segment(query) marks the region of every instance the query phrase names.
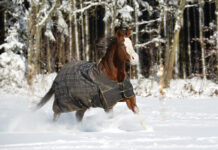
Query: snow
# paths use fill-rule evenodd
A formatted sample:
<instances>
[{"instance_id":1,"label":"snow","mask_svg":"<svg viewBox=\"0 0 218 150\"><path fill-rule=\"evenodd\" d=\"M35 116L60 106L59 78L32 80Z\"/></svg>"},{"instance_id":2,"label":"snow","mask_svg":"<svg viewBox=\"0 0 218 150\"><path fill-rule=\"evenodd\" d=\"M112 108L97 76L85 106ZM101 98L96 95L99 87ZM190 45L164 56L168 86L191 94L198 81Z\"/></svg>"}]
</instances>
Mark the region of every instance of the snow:
<instances>
[{"instance_id":1,"label":"snow","mask_svg":"<svg viewBox=\"0 0 218 150\"><path fill-rule=\"evenodd\" d=\"M131 21L132 19L132 17L130 13L134 11L133 8L128 5L125 5L124 7L118 10L118 11L121 15L121 18L125 21Z\"/></svg>"},{"instance_id":2,"label":"snow","mask_svg":"<svg viewBox=\"0 0 218 150\"><path fill-rule=\"evenodd\" d=\"M20 42L18 36L19 36L17 31L16 28L20 28L20 25L17 23L15 23L13 27L11 27L8 31L8 35L5 39L5 41L6 43L0 45L0 49L5 48L6 50L10 50L21 49L24 47L24 44Z\"/></svg>"},{"instance_id":3,"label":"snow","mask_svg":"<svg viewBox=\"0 0 218 150\"><path fill-rule=\"evenodd\" d=\"M9 87L9 91L12 87L15 88L20 88L24 86L25 85L24 82L19 82L25 80L25 58L10 51L6 52L5 52L0 55L0 82L1 80L0 85L1 89L5 89L5 88Z\"/></svg>"},{"instance_id":4,"label":"snow","mask_svg":"<svg viewBox=\"0 0 218 150\"><path fill-rule=\"evenodd\" d=\"M153 10L152 6L150 5L149 4L149 3L145 1L139 0L138 2L140 3L145 10L147 10L150 15L151 15L151 14ZM160 1L160 3L161 3L161 2Z\"/></svg>"},{"instance_id":5,"label":"snow","mask_svg":"<svg viewBox=\"0 0 218 150\"><path fill-rule=\"evenodd\" d=\"M161 37L156 37L144 43L139 44L135 44L136 49L137 48L141 48L145 47L150 44L153 43L157 44L160 43L166 43L166 41L165 40L160 38Z\"/></svg>"},{"instance_id":6,"label":"snow","mask_svg":"<svg viewBox=\"0 0 218 150\"><path fill-rule=\"evenodd\" d=\"M171 80L170 84L170 88L165 88L166 95L164 95L168 98L192 98L196 99L201 98L209 98L211 97L218 98L217 94L216 96L216 91L218 91L218 85L215 83L209 80L203 80L197 77L190 79L181 79ZM158 77L150 78L151 79L146 79L142 77L141 79L137 80L138 79L132 80L132 83L136 92L136 95L147 97L148 96L157 97L157 98L161 96L159 90L160 90L158 81Z\"/></svg>"},{"instance_id":7,"label":"snow","mask_svg":"<svg viewBox=\"0 0 218 150\"><path fill-rule=\"evenodd\" d=\"M117 5L120 6L124 6L127 2L127 0L118 0ZM115 5L115 2L114 3Z\"/></svg>"},{"instance_id":8,"label":"snow","mask_svg":"<svg viewBox=\"0 0 218 150\"><path fill-rule=\"evenodd\" d=\"M24 0L13 0L13 2L18 4L22 4Z\"/></svg>"},{"instance_id":9,"label":"snow","mask_svg":"<svg viewBox=\"0 0 218 150\"><path fill-rule=\"evenodd\" d=\"M181 26L179 23L176 23L175 28L175 32L178 30L180 30Z\"/></svg>"},{"instance_id":10,"label":"snow","mask_svg":"<svg viewBox=\"0 0 218 150\"><path fill-rule=\"evenodd\" d=\"M56 6L56 1L54 1L54 3L51 9L47 12L48 11L44 8L45 9L41 10L44 14L45 15L37 25L38 26L43 26L44 23L45 25L45 23L48 19L51 14L52 13ZM39 14L40 14L39 12L38 16ZM39 17L40 17L41 16L39 16Z\"/></svg>"},{"instance_id":11,"label":"snow","mask_svg":"<svg viewBox=\"0 0 218 150\"><path fill-rule=\"evenodd\" d=\"M64 19L61 11L58 11L58 28L59 32L63 33L61 32L65 33L64 34L68 36L69 35L68 30L68 26Z\"/></svg>"},{"instance_id":12,"label":"snow","mask_svg":"<svg viewBox=\"0 0 218 150\"><path fill-rule=\"evenodd\" d=\"M62 114L59 120L55 123L52 122L52 100L50 102L37 112L32 112L29 106L31 105L28 97L24 96L16 96L8 94L6 95L1 95L0 102L0 119L2 123L0 125L0 149L5 149L10 150L14 149L18 150L31 149L76 149L80 150L93 149L105 149L122 150L126 149L143 150L147 149L151 150L155 149L178 150L213 150L218 148L218 111L217 107L218 103L217 99L200 99L196 100L192 99L180 99L176 98L172 99L166 99L164 103L157 98L151 98L137 97L137 103L140 109L141 117L133 114L127 107L125 103L120 103L116 105L112 113L107 114L101 109L91 109L86 112L83 122L79 123L76 121L74 112L70 113ZM145 130L140 123L142 117L148 126L154 130Z\"/></svg>"},{"instance_id":13,"label":"snow","mask_svg":"<svg viewBox=\"0 0 218 150\"><path fill-rule=\"evenodd\" d=\"M26 79L26 73L27 75L26 68L26 64L27 60L22 56L14 53L11 51L7 51L9 52L5 52L0 55L0 93L8 93L18 95L28 95L31 91ZM43 96L42 94L46 93L50 87L52 83L52 82L56 76L56 73L52 73L48 75L39 74L35 76L34 81L34 85L33 90L34 94L36 97Z\"/></svg>"},{"instance_id":14,"label":"snow","mask_svg":"<svg viewBox=\"0 0 218 150\"><path fill-rule=\"evenodd\" d=\"M132 80L140 113L136 115L131 112L127 107L125 103L119 103L114 107L113 112L105 113L101 108L92 108L87 111L82 122L78 123L75 117L75 112L62 114L59 120L55 123L52 122L53 115L52 108L53 97L41 110L34 112L31 110L39 100L49 89L57 73L45 75L36 75L34 82L33 95L29 95L30 89L26 82L25 73L25 58L8 51L0 55L0 96L0 149L13 150L11 149L22 150L36 149L43 150L59 149L63 150L72 149L85 150L89 149L126 150L155 150L159 149L170 150L213 150L218 149L218 111L217 107L218 103L217 98L218 85L209 80L203 80L199 78L195 78L182 80L172 80L169 89L166 89L165 97L162 98L159 91L158 76L152 78L146 79L142 77Z\"/></svg>"},{"instance_id":15,"label":"snow","mask_svg":"<svg viewBox=\"0 0 218 150\"><path fill-rule=\"evenodd\" d=\"M44 33L46 37L47 36L51 41L56 41L56 40L52 32L50 27L47 25L46 24L47 28L46 26L46 32Z\"/></svg>"}]
</instances>

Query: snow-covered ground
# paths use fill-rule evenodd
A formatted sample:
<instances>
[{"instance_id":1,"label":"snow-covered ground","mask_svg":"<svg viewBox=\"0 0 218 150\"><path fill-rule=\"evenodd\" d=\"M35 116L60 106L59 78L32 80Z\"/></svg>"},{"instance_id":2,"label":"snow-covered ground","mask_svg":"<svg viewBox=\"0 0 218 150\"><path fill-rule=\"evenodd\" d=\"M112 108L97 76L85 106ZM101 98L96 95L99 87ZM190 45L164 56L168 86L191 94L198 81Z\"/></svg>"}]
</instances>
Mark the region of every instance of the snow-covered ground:
<instances>
[{"instance_id":1,"label":"snow-covered ground","mask_svg":"<svg viewBox=\"0 0 218 150\"><path fill-rule=\"evenodd\" d=\"M24 96L4 95L1 94L0 103L0 149L11 150L21 150L40 149L38 150L66 149L73 150L71 149L85 150L89 149L98 150L146 150L144 149L153 150L157 149L172 150L214 150L218 149L218 101L216 98L200 99L182 99L175 98L171 99L167 99L163 102L156 98L146 97L137 97L137 102L140 109L140 116L134 115L127 107L124 103L120 103L115 106L113 113L106 114L102 109L91 109L86 112L83 122L81 123L76 122L74 113L67 113L62 115L56 123L52 123L52 100L41 109L36 112L31 111L31 103L29 98ZM141 123L142 121L146 122L147 129L144 128Z\"/></svg>"},{"instance_id":2,"label":"snow-covered ground","mask_svg":"<svg viewBox=\"0 0 218 150\"><path fill-rule=\"evenodd\" d=\"M41 109L35 112L32 111L33 102L39 101L42 96L48 91L56 74L42 75L35 76L33 90L28 86L25 75L26 69L25 59L13 53L8 52L0 55L0 149L9 150L30 150L34 149L45 150L59 149L80 150L85 150L89 149L98 150L147 150L163 150L218 150L218 95L218 85L212 81L197 78L182 80L171 80L171 88L166 89L165 100L159 100L160 94L158 80L141 78L137 80L132 80L135 92L137 96L137 103L140 109L140 115L134 115L127 107L125 103L118 103L115 107L113 113L106 114L102 109L91 109L86 112L84 119L82 123L78 123L75 118L75 112L63 114L59 120L55 123L52 122L53 113L52 112L52 100Z\"/></svg>"}]
</instances>

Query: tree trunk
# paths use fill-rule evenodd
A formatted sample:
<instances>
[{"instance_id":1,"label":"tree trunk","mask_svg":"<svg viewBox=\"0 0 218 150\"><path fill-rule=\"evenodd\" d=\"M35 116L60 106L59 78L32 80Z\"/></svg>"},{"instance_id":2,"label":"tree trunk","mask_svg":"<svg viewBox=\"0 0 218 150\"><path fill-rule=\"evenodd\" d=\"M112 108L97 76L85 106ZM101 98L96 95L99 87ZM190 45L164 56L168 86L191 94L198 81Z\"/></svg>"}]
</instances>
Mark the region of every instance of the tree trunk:
<instances>
[{"instance_id":1,"label":"tree trunk","mask_svg":"<svg viewBox=\"0 0 218 150\"><path fill-rule=\"evenodd\" d=\"M118 0L115 0L115 6L113 8L113 14L112 23L112 27L111 31L112 31L111 35L113 36L115 33L115 24L117 12L117 6Z\"/></svg>"},{"instance_id":2,"label":"tree trunk","mask_svg":"<svg viewBox=\"0 0 218 150\"><path fill-rule=\"evenodd\" d=\"M89 49L90 45L89 36L89 17L88 10L86 10L85 15L85 29L84 27L85 31L85 60L88 61L90 60L89 55Z\"/></svg>"},{"instance_id":3,"label":"tree trunk","mask_svg":"<svg viewBox=\"0 0 218 150\"><path fill-rule=\"evenodd\" d=\"M199 33L200 37L201 53L202 69L203 78L206 79L206 71L205 56L205 48L203 39L204 37L203 31L204 33L203 29L204 25L204 14L203 10L204 4L204 0L200 0L199 11L199 29L200 35Z\"/></svg>"},{"instance_id":4,"label":"tree trunk","mask_svg":"<svg viewBox=\"0 0 218 150\"><path fill-rule=\"evenodd\" d=\"M159 78L159 91L161 95L164 95L164 91L163 86L164 85L163 80L163 74L164 66L163 68L164 64L163 66L164 61L162 56L163 52L163 48L161 44L161 42L159 42L158 51L159 49L159 69L157 75ZM165 7L160 6L163 4L159 3L160 13L160 15L161 21L159 25L159 30L158 28L159 32L159 38L161 38L161 31L163 30L163 36L165 39L167 35L166 32L167 34L166 29L166 18L167 10L166 12Z\"/></svg>"},{"instance_id":5,"label":"tree trunk","mask_svg":"<svg viewBox=\"0 0 218 150\"><path fill-rule=\"evenodd\" d=\"M80 60L79 46L78 37L78 31L77 16L75 12L73 16L74 26L75 42L76 56L75 55L76 60ZM72 0L72 9L75 10L76 10L76 1L74 0Z\"/></svg>"},{"instance_id":6,"label":"tree trunk","mask_svg":"<svg viewBox=\"0 0 218 150\"><path fill-rule=\"evenodd\" d=\"M216 15L216 32L218 32L218 1L216 0L215 4L216 2L216 13L215 11ZM215 68L216 72L216 75L218 75L218 52L216 52L216 70ZM216 50L218 50L218 34L216 34ZM218 80L218 79L217 78L217 80Z\"/></svg>"},{"instance_id":7,"label":"tree trunk","mask_svg":"<svg viewBox=\"0 0 218 150\"><path fill-rule=\"evenodd\" d=\"M164 24L164 33L166 40L165 55L164 53L165 57L164 62L165 60L164 67L164 72L168 71L167 70L166 67L167 69L167 63L169 62L170 50L170 42L171 44L170 39L170 33L172 33L172 22L169 18L169 13L167 9L164 14L164 21L165 19ZM164 76L162 77L163 79L162 78L163 83L162 84L163 88L165 88L164 80L165 82ZM165 74L161 74L163 75Z\"/></svg>"},{"instance_id":8,"label":"tree trunk","mask_svg":"<svg viewBox=\"0 0 218 150\"><path fill-rule=\"evenodd\" d=\"M188 7L186 13L187 11L187 33L188 34L187 37L188 35L187 40L188 45L187 43L188 47L188 59L189 57L188 61L189 59L188 65L189 75L193 74L192 73L192 66L191 61L192 63L192 59L191 56L192 58L191 51L191 45L190 41L191 43L190 38L190 19L189 10L190 10Z\"/></svg>"},{"instance_id":9,"label":"tree trunk","mask_svg":"<svg viewBox=\"0 0 218 150\"><path fill-rule=\"evenodd\" d=\"M68 60L69 62L72 61L72 47L73 49L72 45L73 47L72 41L73 43L72 39L73 41L72 36L72 19L71 12L72 14L72 9L70 9L69 16L69 55ZM71 3L70 3L71 5L73 4Z\"/></svg>"},{"instance_id":10,"label":"tree trunk","mask_svg":"<svg viewBox=\"0 0 218 150\"><path fill-rule=\"evenodd\" d=\"M35 5L34 3L35 8L34 11L34 17L35 17L33 26L35 26L35 31L33 39L36 42L33 42L33 48L35 52L35 59L33 63L34 63L34 71L35 73L39 73L40 71L39 61L40 53L40 47L41 33L41 29L42 29L41 25L38 25L40 21L40 19L38 16L37 18L41 5L45 5L43 4L39 4ZM44 1L43 3L45 3Z\"/></svg>"},{"instance_id":11,"label":"tree trunk","mask_svg":"<svg viewBox=\"0 0 218 150\"><path fill-rule=\"evenodd\" d=\"M138 14L137 16L138 8L136 7L137 5L135 4L137 4L136 0L133 0L134 11L135 25L135 44L138 44L139 42L138 36L140 35L138 35L139 31L139 26L137 25L138 21ZM140 69L140 62L136 67L136 74L133 76L137 78L139 77L141 72ZM137 47L135 48L137 53L139 54L139 48Z\"/></svg>"},{"instance_id":12,"label":"tree trunk","mask_svg":"<svg viewBox=\"0 0 218 150\"><path fill-rule=\"evenodd\" d=\"M178 41L175 51L175 63L174 67L175 73L175 77L178 78L179 74L179 38Z\"/></svg>"},{"instance_id":13,"label":"tree trunk","mask_svg":"<svg viewBox=\"0 0 218 150\"><path fill-rule=\"evenodd\" d=\"M187 75L187 73L186 69L188 65L186 65L190 62L186 61L189 59L186 59L187 49L185 44L185 40L183 39L185 39L185 35L186 35L184 30L185 26L183 27L182 28L180 32L180 39L179 44L180 42L179 47L180 50L179 55L180 56L179 61L178 63L180 64L179 69L179 76L182 77L184 78L182 79L186 79Z\"/></svg>"},{"instance_id":14,"label":"tree trunk","mask_svg":"<svg viewBox=\"0 0 218 150\"><path fill-rule=\"evenodd\" d=\"M110 30L110 24L108 20L105 20L104 24L105 23L104 35L105 33L105 39L108 39L106 38L111 37ZM110 10L107 6L103 7L105 8L105 14L107 11L111 11ZM105 40L105 48L107 45L107 40Z\"/></svg>"},{"instance_id":15,"label":"tree trunk","mask_svg":"<svg viewBox=\"0 0 218 150\"><path fill-rule=\"evenodd\" d=\"M51 56L50 43L48 37L46 39L47 45L46 43L47 47L46 49L47 53L47 69L48 73L51 73L52 69L51 68Z\"/></svg>"},{"instance_id":16,"label":"tree trunk","mask_svg":"<svg viewBox=\"0 0 218 150\"><path fill-rule=\"evenodd\" d=\"M85 57L85 50L84 37L85 36L84 29L84 20L83 13L79 14L81 15L81 36L82 40L81 38L82 47L81 45L82 53L81 57L82 56L81 60L82 58L84 61ZM80 9L84 8L83 7L83 0L80 0Z\"/></svg>"},{"instance_id":17,"label":"tree trunk","mask_svg":"<svg viewBox=\"0 0 218 150\"><path fill-rule=\"evenodd\" d=\"M5 18L5 12L1 6L0 8L0 34L1 32L0 39L0 45L4 43L5 35L5 27L4 29L5 25L4 26ZM4 52L3 48L1 49L0 50L0 54Z\"/></svg>"},{"instance_id":18,"label":"tree trunk","mask_svg":"<svg viewBox=\"0 0 218 150\"><path fill-rule=\"evenodd\" d=\"M63 41L64 43L63 39L64 39L63 35L60 35L59 40L58 54L58 71L60 71L63 65L62 63L63 61Z\"/></svg>"},{"instance_id":19,"label":"tree trunk","mask_svg":"<svg viewBox=\"0 0 218 150\"><path fill-rule=\"evenodd\" d=\"M104 22L104 35L105 39L106 39L108 38L108 22L106 19ZM106 40L105 40L105 44L104 45L105 49L107 49L107 40ZM107 10L108 12L108 9L105 5L105 14L106 12Z\"/></svg>"},{"instance_id":20,"label":"tree trunk","mask_svg":"<svg viewBox=\"0 0 218 150\"><path fill-rule=\"evenodd\" d=\"M161 36L162 30L164 34L163 35L164 39L166 36L166 30L165 32L166 28L166 14L165 16L166 12L165 7L162 8L162 7L159 3L160 15L161 20L158 27L159 34L158 35L159 38L162 38L162 34ZM158 55L159 59L159 62L160 66L163 66L163 58L162 56L163 52L163 48L161 44L161 42L159 42L158 45L159 57Z\"/></svg>"},{"instance_id":21,"label":"tree trunk","mask_svg":"<svg viewBox=\"0 0 218 150\"><path fill-rule=\"evenodd\" d=\"M195 60L194 63L194 73L199 73L199 62L198 58L199 60L198 55L198 45L197 41L193 41L194 43L194 54L193 59ZM197 7L196 10L194 7L193 9L194 13L193 14L193 18L194 30L193 28L194 32L194 38L198 38L197 31L198 33L197 28L197 20L196 22L197 18L196 11Z\"/></svg>"},{"instance_id":22,"label":"tree trunk","mask_svg":"<svg viewBox=\"0 0 218 150\"><path fill-rule=\"evenodd\" d=\"M35 67L35 71L38 73L40 73L40 54L41 48L40 50L41 46L41 30L42 30L41 26L37 26L39 27L36 27L36 36L35 34L36 38L36 41L35 46L36 50L36 54Z\"/></svg>"},{"instance_id":23,"label":"tree trunk","mask_svg":"<svg viewBox=\"0 0 218 150\"><path fill-rule=\"evenodd\" d=\"M53 9L49 11L49 14L42 19L42 21L40 17L38 17L40 10L41 5L44 6L45 6L46 1L44 1L42 2L44 3L35 5L35 4L32 0L31 2L29 15L28 28L28 32L26 33L29 33L28 40L29 40L28 59L28 64L30 68L34 69L33 73L34 72L40 72L40 62L41 40L42 27L44 26L48 19L49 19L56 9L58 5L59 1L60 0L56 0L55 3L54 7L51 8ZM35 56L34 54L35 52ZM33 76L32 74L31 76Z\"/></svg>"},{"instance_id":24,"label":"tree trunk","mask_svg":"<svg viewBox=\"0 0 218 150\"><path fill-rule=\"evenodd\" d=\"M186 2L186 0L182 0L180 6L179 10L179 14L176 18L175 29L174 35L172 43L172 47L169 53L169 59L166 63L165 61L164 75L163 73L164 85L164 87L169 87L169 84L172 77L174 63L175 61L175 54L176 50L179 40L179 35L181 26L181 22L183 15L184 10Z\"/></svg>"},{"instance_id":25,"label":"tree trunk","mask_svg":"<svg viewBox=\"0 0 218 150\"><path fill-rule=\"evenodd\" d=\"M28 35L28 44L29 42L27 54L28 64L27 73L28 71L28 78L27 76L28 83L30 86L31 88L33 85L33 81L35 69L34 68L34 62L33 58L34 54L34 36L36 32L36 28L35 24L36 18L36 6L35 6L33 1L31 1L31 7L29 12L28 27L27 31Z\"/></svg>"}]
</instances>

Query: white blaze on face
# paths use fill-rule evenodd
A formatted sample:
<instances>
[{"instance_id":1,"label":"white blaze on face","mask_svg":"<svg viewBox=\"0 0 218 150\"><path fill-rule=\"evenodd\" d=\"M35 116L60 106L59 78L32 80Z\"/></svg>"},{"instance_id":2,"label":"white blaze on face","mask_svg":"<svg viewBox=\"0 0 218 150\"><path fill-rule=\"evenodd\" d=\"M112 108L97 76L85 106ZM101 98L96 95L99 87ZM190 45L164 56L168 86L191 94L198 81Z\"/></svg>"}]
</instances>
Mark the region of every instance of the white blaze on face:
<instances>
[{"instance_id":1,"label":"white blaze on face","mask_svg":"<svg viewBox=\"0 0 218 150\"><path fill-rule=\"evenodd\" d=\"M124 44L126 47L126 51L130 56L130 63L133 65L137 65L139 62L139 58L138 54L134 51L132 43L130 39L128 38L124 38Z\"/></svg>"}]
</instances>

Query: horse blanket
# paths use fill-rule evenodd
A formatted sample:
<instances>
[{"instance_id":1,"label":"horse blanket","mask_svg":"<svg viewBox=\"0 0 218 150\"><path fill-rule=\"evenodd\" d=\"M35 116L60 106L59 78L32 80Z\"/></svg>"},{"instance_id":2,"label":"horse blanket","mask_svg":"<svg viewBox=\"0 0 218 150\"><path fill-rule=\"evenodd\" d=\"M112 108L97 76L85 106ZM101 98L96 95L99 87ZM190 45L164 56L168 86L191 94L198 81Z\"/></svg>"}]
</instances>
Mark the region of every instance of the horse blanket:
<instances>
[{"instance_id":1,"label":"horse blanket","mask_svg":"<svg viewBox=\"0 0 218 150\"><path fill-rule=\"evenodd\" d=\"M55 93L55 99L53 107L54 112L70 112L70 111L86 109L92 107L100 107L107 110L113 107L116 103L121 101L125 98L129 98L135 95L133 91L133 87L129 80L128 75L123 82L116 82L110 79L101 71L96 63L90 62L86 62L82 61L80 62L75 62L67 64L63 67L57 76L54 81L53 86Z\"/></svg>"}]
</instances>

